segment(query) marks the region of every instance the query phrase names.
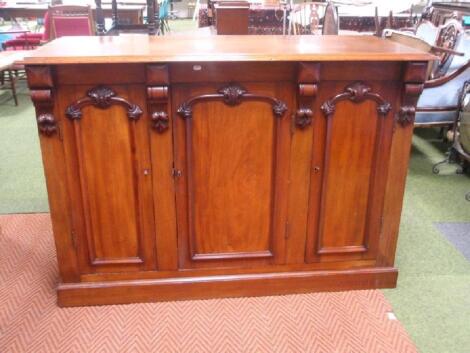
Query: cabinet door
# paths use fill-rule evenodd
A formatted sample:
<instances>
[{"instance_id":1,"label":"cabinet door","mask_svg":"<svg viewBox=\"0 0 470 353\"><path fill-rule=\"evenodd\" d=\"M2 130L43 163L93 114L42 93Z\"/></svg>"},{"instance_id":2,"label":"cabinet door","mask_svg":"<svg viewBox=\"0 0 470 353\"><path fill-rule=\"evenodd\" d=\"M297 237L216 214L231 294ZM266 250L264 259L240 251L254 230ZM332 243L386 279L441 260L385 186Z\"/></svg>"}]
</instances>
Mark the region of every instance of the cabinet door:
<instances>
[{"instance_id":1,"label":"cabinet door","mask_svg":"<svg viewBox=\"0 0 470 353\"><path fill-rule=\"evenodd\" d=\"M177 193L177 210L179 263L181 268L202 267L233 267L280 263L284 261L288 174L290 131L289 109L292 105L294 89L287 83L254 83L241 86L205 85L173 85L173 105L175 128L175 169Z\"/></svg>"},{"instance_id":2,"label":"cabinet door","mask_svg":"<svg viewBox=\"0 0 470 353\"><path fill-rule=\"evenodd\" d=\"M64 86L59 89L61 110L65 113L63 132L72 205L74 235L79 254L80 268L83 273L143 270L155 268L155 249L151 176L148 126L145 111L145 93L144 86L129 86L92 87L78 86L74 87Z\"/></svg>"},{"instance_id":3,"label":"cabinet door","mask_svg":"<svg viewBox=\"0 0 470 353\"><path fill-rule=\"evenodd\" d=\"M351 84L344 82L325 82L320 89L319 101L322 105L314 125L314 144L309 215L309 230L307 248L307 261L337 261L375 259L380 234L383 204L393 125L393 114L390 102L394 101L397 91L396 83L390 82L386 87L381 83L373 85L358 82Z\"/></svg>"}]
</instances>

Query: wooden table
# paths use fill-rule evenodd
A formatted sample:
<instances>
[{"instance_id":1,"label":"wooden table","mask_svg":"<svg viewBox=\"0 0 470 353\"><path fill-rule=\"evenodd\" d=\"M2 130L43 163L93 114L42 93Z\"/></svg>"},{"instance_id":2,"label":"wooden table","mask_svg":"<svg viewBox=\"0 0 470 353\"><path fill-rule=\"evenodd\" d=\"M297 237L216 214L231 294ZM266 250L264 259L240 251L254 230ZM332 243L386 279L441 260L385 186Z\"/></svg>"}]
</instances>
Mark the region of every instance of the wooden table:
<instances>
[{"instance_id":1,"label":"wooden table","mask_svg":"<svg viewBox=\"0 0 470 353\"><path fill-rule=\"evenodd\" d=\"M132 36L59 38L25 58L32 100L35 104L61 279L58 288L58 305L69 306L237 296L268 295L316 291L395 287L398 273L394 261L410 149L416 103L423 88L429 54L380 38L359 36L190 36L156 37Z\"/></svg>"},{"instance_id":2,"label":"wooden table","mask_svg":"<svg viewBox=\"0 0 470 353\"><path fill-rule=\"evenodd\" d=\"M48 4L40 4L38 5L14 5L0 6L0 17L8 20L14 18L43 18L48 8ZM134 5L121 5L118 10L120 20L130 24L143 24L143 12L146 6ZM112 18L112 9L110 5L102 5L105 18ZM96 19L96 10L93 6L92 10L94 18Z\"/></svg>"}]
</instances>

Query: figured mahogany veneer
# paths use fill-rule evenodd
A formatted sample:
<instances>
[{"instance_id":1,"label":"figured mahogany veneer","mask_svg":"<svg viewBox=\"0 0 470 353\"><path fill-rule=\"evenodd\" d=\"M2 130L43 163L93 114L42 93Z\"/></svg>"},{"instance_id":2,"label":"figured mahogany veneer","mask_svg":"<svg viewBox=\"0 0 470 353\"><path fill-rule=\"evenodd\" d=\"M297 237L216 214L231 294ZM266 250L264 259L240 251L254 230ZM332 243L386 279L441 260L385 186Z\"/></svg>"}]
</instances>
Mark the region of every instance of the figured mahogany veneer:
<instances>
[{"instance_id":1,"label":"figured mahogany veneer","mask_svg":"<svg viewBox=\"0 0 470 353\"><path fill-rule=\"evenodd\" d=\"M416 105L425 77L428 55L375 39L335 38L314 39L299 37L294 39L263 37L272 47L236 37L207 39L200 50L186 38L151 38L136 36L132 51L125 49L129 37L78 39L88 43L89 52L65 54L72 42L66 39L53 42L25 60L32 100L35 104L61 280L58 289L59 306L108 304L236 296L299 293L321 290L338 290L395 287L397 276L394 259Z\"/></svg>"}]
</instances>

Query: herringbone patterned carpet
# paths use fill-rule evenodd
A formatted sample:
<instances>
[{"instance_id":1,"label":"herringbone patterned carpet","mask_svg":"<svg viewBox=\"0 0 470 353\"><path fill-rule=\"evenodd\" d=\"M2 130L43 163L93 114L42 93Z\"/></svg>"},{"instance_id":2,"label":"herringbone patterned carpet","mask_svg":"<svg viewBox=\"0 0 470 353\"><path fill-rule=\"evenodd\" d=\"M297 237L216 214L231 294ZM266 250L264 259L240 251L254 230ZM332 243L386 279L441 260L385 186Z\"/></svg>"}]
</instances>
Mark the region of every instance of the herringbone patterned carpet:
<instances>
[{"instance_id":1,"label":"herringbone patterned carpet","mask_svg":"<svg viewBox=\"0 0 470 353\"><path fill-rule=\"evenodd\" d=\"M322 293L272 297L228 299L61 309L56 306L54 286L58 279L49 215L45 214L0 216L0 353L107 352L113 353L122 352L290 352L385 353L416 352L415 347L398 321L387 319L387 313L392 309L379 290L336 293Z\"/></svg>"}]
</instances>

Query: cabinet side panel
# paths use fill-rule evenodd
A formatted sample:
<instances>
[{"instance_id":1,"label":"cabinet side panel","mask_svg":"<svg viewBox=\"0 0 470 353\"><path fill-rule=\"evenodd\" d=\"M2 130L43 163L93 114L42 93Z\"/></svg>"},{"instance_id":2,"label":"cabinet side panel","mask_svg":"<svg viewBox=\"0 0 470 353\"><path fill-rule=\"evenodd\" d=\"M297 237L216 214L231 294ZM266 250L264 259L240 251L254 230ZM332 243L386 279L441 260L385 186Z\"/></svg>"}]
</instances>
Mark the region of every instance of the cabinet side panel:
<instances>
[{"instance_id":1,"label":"cabinet side panel","mask_svg":"<svg viewBox=\"0 0 470 353\"><path fill-rule=\"evenodd\" d=\"M43 164L48 194L49 207L52 223L52 227L54 235L59 269L62 282L77 282L79 279L79 273L77 257L74 241L74 236L71 221L71 211L69 193L69 186L67 182L67 174L65 164L64 148L61 139L62 130L55 135L51 137L40 135L40 140ZM56 102L55 115L59 128L64 124L60 119L59 102Z\"/></svg>"},{"instance_id":2,"label":"cabinet side panel","mask_svg":"<svg viewBox=\"0 0 470 353\"><path fill-rule=\"evenodd\" d=\"M59 271L62 282L77 282L79 278L79 268L71 216L72 210L70 206L70 186L67 181L67 175L63 137L63 123L61 115L60 102L57 93L55 78L56 68L49 66L26 66L26 70L31 97L35 110L42 155L43 164L47 187L50 213L57 254Z\"/></svg>"}]
</instances>

